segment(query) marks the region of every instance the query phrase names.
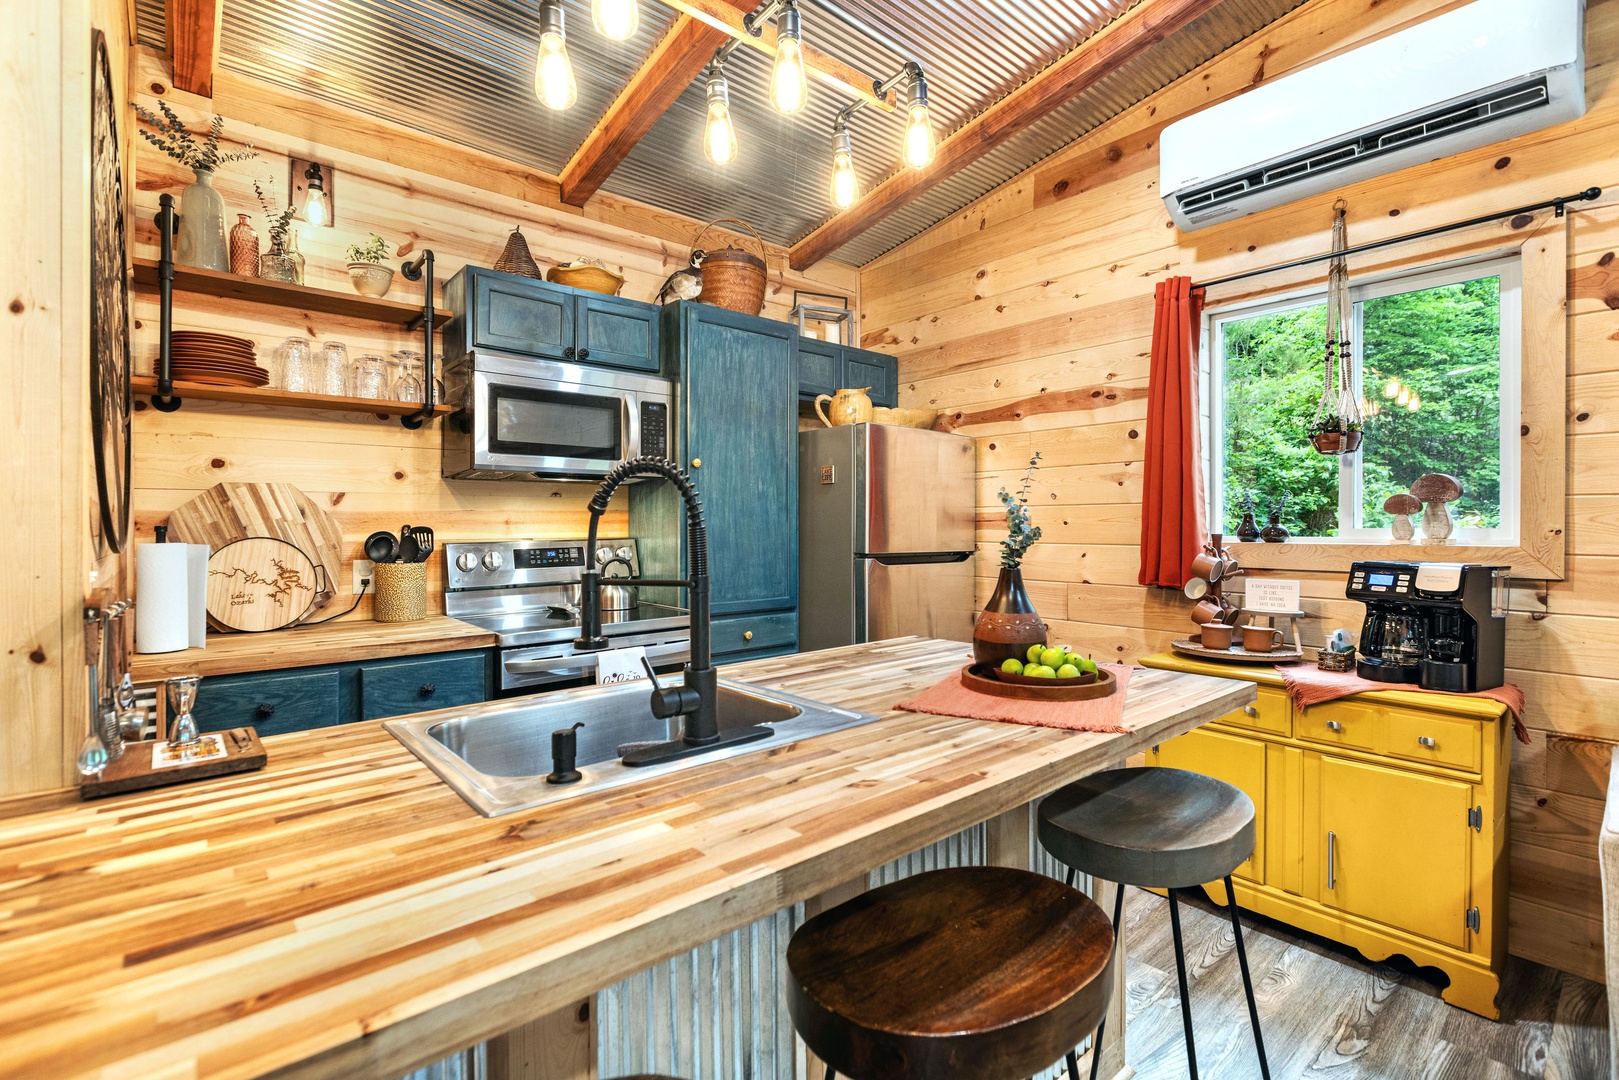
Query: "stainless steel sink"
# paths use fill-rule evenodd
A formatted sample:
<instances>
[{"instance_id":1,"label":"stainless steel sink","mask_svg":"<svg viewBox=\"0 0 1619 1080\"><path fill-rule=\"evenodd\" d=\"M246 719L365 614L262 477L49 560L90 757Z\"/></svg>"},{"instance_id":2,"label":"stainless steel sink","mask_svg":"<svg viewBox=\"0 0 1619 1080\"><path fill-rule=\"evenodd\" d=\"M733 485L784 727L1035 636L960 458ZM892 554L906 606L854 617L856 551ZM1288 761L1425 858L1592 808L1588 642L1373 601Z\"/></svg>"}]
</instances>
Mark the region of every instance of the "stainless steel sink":
<instances>
[{"instance_id":1,"label":"stainless steel sink","mask_svg":"<svg viewBox=\"0 0 1619 1080\"><path fill-rule=\"evenodd\" d=\"M620 755L633 745L680 738L679 722L655 718L650 710L650 685L645 681L540 694L386 720L383 726L481 814L492 817L633 783L872 722L878 717L813 702L796 696L720 679L718 710L721 731L763 723L775 731L771 737L655 765L631 768L618 763ZM577 724L577 767L583 779L568 785L552 785L544 779L551 771L551 732ZM665 686L679 684L679 675L660 680Z\"/></svg>"}]
</instances>

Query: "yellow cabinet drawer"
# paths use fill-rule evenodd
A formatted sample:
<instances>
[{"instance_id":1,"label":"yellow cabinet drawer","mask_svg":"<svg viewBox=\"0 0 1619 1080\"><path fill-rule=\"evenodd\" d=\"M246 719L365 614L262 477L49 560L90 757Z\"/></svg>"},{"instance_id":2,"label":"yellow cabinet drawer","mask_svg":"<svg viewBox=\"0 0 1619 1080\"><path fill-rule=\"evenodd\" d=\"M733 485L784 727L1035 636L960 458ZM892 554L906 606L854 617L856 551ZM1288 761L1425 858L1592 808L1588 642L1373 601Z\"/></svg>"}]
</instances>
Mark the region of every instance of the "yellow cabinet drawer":
<instances>
[{"instance_id":1,"label":"yellow cabinet drawer","mask_svg":"<svg viewBox=\"0 0 1619 1080\"><path fill-rule=\"evenodd\" d=\"M1219 718L1216 723L1287 737L1292 731L1292 704L1285 691L1268 687L1257 687L1258 698L1256 702Z\"/></svg>"},{"instance_id":2,"label":"yellow cabinet drawer","mask_svg":"<svg viewBox=\"0 0 1619 1080\"><path fill-rule=\"evenodd\" d=\"M1382 716L1382 736L1379 749L1384 754L1409 760L1475 771L1480 768L1482 735L1479 721L1419 711L1389 710Z\"/></svg>"},{"instance_id":3,"label":"yellow cabinet drawer","mask_svg":"<svg viewBox=\"0 0 1619 1080\"><path fill-rule=\"evenodd\" d=\"M1299 711L1294 724L1296 738L1324 745L1376 753L1381 742L1381 717L1384 710L1376 706L1355 702L1342 701L1319 704Z\"/></svg>"}]
</instances>

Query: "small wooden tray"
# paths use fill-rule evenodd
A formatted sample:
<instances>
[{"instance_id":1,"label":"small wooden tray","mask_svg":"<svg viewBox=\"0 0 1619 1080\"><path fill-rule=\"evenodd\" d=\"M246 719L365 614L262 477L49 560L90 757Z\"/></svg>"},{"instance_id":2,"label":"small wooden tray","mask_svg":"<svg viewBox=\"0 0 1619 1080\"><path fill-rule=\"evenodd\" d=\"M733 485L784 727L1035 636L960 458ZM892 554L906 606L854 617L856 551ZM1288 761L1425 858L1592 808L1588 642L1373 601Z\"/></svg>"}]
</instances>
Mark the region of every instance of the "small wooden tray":
<instances>
[{"instance_id":1,"label":"small wooden tray","mask_svg":"<svg viewBox=\"0 0 1619 1080\"><path fill-rule=\"evenodd\" d=\"M266 751L252 726L219 732L227 752L226 757L177 766L154 768L152 762L154 744L151 740L126 743L124 752L117 760L110 762L98 776L82 779L79 796L84 800L261 769L267 762Z\"/></svg>"},{"instance_id":2,"label":"small wooden tray","mask_svg":"<svg viewBox=\"0 0 1619 1080\"><path fill-rule=\"evenodd\" d=\"M962 685L974 691L1005 698L1050 701L1073 701L1094 699L1112 695L1117 689L1117 678L1104 668L1098 670L1096 681L1082 682L1076 679L1064 680L1024 680L1016 683L1003 681L996 676L988 665L972 664L963 668L960 675Z\"/></svg>"},{"instance_id":3,"label":"small wooden tray","mask_svg":"<svg viewBox=\"0 0 1619 1080\"><path fill-rule=\"evenodd\" d=\"M1236 645L1228 649L1213 649L1203 647L1200 634L1187 639L1175 639L1171 644L1174 651L1180 654L1197 658L1232 662L1265 664L1298 661L1304 659L1302 650L1284 645L1269 652L1253 652Z\"/></svg>"}]
</instances>

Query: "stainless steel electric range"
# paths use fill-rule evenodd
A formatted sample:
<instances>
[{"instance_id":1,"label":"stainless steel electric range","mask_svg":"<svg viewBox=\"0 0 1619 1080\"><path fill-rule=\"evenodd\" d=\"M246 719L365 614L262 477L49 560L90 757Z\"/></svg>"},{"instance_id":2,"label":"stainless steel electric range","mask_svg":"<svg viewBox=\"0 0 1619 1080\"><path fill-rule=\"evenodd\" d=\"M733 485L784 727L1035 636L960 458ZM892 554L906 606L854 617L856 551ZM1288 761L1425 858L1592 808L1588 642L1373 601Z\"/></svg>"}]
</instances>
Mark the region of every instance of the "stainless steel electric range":
<instances>
[{"instance_id":1,"label":"stainless steel electric range","mask_svg":"<svg viewBox=\"0 0 1619 1080\"><path fill-rule=\"evenodd\" d=\"M576 653L573 643L578 634L578 582L588 559L602 567L604 585L641 575L636 544L632 539L601 540L596 551L588 553L585 540L534 540L446 544L445 614L499 634L498 690L505 695L593 683L598 653ZM649 660L660 672L677 670L690 656L690 617L684 608L636 601L634 586L624 587L629 606L603 611L603 630L614 648L643 646Z\"/></svg>"}]
</instances>

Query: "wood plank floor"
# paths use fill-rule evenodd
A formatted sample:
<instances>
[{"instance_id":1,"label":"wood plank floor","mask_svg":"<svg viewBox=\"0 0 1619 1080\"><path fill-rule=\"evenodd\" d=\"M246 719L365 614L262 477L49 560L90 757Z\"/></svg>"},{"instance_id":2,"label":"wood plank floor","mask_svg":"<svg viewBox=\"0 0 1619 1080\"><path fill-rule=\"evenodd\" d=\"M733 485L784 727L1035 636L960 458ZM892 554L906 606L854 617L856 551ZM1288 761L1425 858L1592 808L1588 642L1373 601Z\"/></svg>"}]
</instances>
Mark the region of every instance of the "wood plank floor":
<instances>
[{"instance_id":1,"label":"wood plank floor","mask_svg":"<svg viewBox=\"0 0 1619 1080\"><path fill-rule=\"evenodd\" d=\"M1514 957L1509 958L1501 997L1502 1021L1492 1022L1446 1004L1438 997L1442 976L1399 959L1374 964L1347 948L1244 911L1244 939L1252 966L1272 1078L1285 1080L1608 1080L1607 997L1602 985ZM1229 919L1199 892L1180 894L1200 1075L1205 1080L1250 1080L1259 1076ZM1185 1080L1187 1070L1167 900L1132 888L1125 907L1129 952L1127 1052L1139 1080Z\"/></svg>"}]
</instances>

